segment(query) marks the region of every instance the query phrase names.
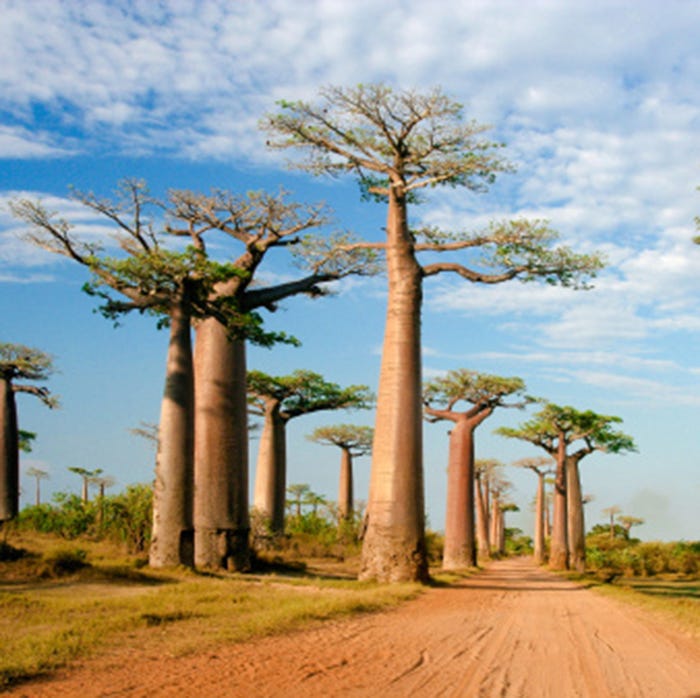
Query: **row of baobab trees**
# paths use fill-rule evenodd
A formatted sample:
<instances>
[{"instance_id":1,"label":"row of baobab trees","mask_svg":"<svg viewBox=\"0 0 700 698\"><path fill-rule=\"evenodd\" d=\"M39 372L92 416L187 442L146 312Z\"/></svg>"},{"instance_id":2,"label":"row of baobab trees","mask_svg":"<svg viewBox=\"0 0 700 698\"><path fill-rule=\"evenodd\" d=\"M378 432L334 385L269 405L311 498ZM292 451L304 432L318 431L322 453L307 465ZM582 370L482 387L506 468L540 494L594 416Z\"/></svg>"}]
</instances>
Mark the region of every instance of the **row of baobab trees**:
<instances>
[{"instance_id":1,"label":"row of baobab trees","mask_svg":"<svg viewBox=\"0 0 700 698\"><path fill-rule=\"evenodd\" d=\"M461 106L437 89L420 92L374 84L322 89L316 102L282 102L260 121L270 147L301 155L292 164L315 175L354 176L364 197L387 204L384 235L328 232L331 213L323 206L294 203L288 194L170 191L162 199L151 195L142 181L125 181L113 199L86 192L72 192L75 199L113 227L118 246L116 253L80 237L71 222L59 217L36 201L18 200L11 204L12 213L29 226L28 241L82 265L91 275L84 289L100 300L102 313L113 319L131 311L154 313L170 331L160 422L155 484L152 565L192 564L244 568L248 558L249 535L246 341L264 345L296 341L289 335L264 329L261 313L298 294L323 296L328 283L352 275L385 273L388 287L386 322L378 387L369 495L360 577L384 581L425 580L428 576L425 534L422 433L421 316L424 281L442 274L474 284L540 281L582 289L604 264L601 255L577 253L557 243L558 235L545 221L520 218L495 221L481 229L444 230L409 220L409 211L441 187L461 188L470 195L485 191L498 176L515 169L501 154L503 145L484 136L488 128L464 117ZM297 279L279 284L261 284L257 271L268 256L285 252L293 255L303 270Z\"/></svg>"},{"instance_id":2,"label":"row of baobab trees","mask_svg":"<svg viewBox=\"0 0 700 698\"><path fill-rule=\"evenodd\" d=\"M451 421L443 569L458 569L475 566L478 560L488 559L493 549L503 551L504 515L510 505L503 497L507 483L497 475L498 461L475 461L475 430L498 408L523 408L539 401L525 393L525 383L518 377L507 378L464 369L451 371L423 385L424 416L429 422ZM554 513L550 536L550 565L556 569L573 568L582 572L585 562L585 531L579 462L593 451L621 453L635 449L633 439L614 428L620 418L545 403L543 408L518 428L501 428L496 431L506 437L521 439L544 449L550 456L523 459L515 464L533 470L538 480L535 512L534 555L537 563L545 562L545 476L554 473ZM344 388L311 371L299 370L288 376L271 376L259 371L248 371L246 387L250 412L263 418L256 472L254 505L258 519L264 521L272 537L284 534L287 475L286 425L293 419L313 412L371 407L374 398L365 385ZM52 406L56 405L47 388L17 384L16 378L47 378L51 369L50 358L38 350L3 343L0 347L0 373L7 388L3 422L3 461L0 468L3 506L0 521L16 516L19 497L17 459L20 437L16 417L15 392L31 392ZM318 443L332 445L341 449L337 510L340 522L354 517L353 457L370 454L374 435L372 427L344 424L317 428L308 438ZM103 472L74 467L69 469L83 478L83 500L87 499L88 483Z\"/></svg>"}]
</instances>

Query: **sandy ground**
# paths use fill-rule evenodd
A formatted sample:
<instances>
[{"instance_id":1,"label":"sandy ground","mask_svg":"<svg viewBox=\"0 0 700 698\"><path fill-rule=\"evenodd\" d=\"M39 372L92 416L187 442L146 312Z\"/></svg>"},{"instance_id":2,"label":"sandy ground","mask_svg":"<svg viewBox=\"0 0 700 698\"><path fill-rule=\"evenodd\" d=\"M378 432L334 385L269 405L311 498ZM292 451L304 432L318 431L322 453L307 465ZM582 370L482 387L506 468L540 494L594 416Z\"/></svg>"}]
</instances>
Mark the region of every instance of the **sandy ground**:
<instances>
[{"instance_id":1,"label":"sandy ground","mask_svg":"<svg viewBox=\"0 0 700 698\"><path fill-rule=\"evenodd\" d=\"M508 560L494 563L487 571L462 583L458 588L434 589L392 611L324 624L311 630L224 647L213 653L176 658L142 657L135 648L126 654L95 658L44 681L24 685L7 694L13 696L85 698L115 696L202 698L231 697L262 698L364 697L405 698L522 696L527 698L700 697L700 644L636 610L598 595L535 567L525 560Z\"/></svg>"}]
</instances>

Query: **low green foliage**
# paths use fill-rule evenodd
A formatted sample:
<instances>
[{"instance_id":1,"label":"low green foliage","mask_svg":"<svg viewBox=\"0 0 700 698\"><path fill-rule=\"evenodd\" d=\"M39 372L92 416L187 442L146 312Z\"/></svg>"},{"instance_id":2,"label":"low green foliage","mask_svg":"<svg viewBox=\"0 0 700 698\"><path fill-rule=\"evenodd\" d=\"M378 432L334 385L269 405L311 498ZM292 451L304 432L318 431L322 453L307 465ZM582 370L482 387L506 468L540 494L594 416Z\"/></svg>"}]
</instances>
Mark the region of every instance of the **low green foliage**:
<instances>
[{"instance_id":1,"label":"low green foliage","mask_svg":"<svg viewBox=\"0 0 700 698\"><path fill-rule=\"evenodd\" d=\"M150 543L152 511L152 489L149 485L137 484L128 486L125 491L113 496L99 497L92 501L84 503L78 495L59 492L54 495L53 503L27 507L21 511L15 524L18 530L32 531L55 534L70 540L85 536L95 539L107 539L123 543L130 552L136 553L145 551Z\"/></svg>"},{"instance_id":2,"label":"low green foliage","mask_svg":"<svg viewBox=\"0 0 700 698\"><path fill-rule=\"evenodd\" d=\"M595 573L600 573L611 578L618 576L632 577L639 576L645 577L666 574L697 575L700 571L700 542L641 542L635 539L611 538L605 532L587 537L587 568Z\"/></svg>"}]
</instances>

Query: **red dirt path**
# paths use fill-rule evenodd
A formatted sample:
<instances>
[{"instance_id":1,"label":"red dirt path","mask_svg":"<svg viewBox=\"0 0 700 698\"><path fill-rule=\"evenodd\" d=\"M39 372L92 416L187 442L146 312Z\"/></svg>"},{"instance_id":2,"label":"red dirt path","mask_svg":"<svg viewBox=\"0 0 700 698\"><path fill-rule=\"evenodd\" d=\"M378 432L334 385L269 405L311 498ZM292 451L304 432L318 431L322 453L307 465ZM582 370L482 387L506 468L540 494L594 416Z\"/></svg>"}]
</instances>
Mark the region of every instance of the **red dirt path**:
<instances>
[{"instance_id":1,"label":"red dirt path","mask_svg":"<svg viewBox=\"0 0 700 698\"><path fill-rule=\"evenodd\" d=\"M230 697L261 698L367 697L396 698L478 697L571 698L700 698L700 644L637 610L584 589L519 559L493 563L484 573L465 581L456 588L434 589L392 611L326 623L310 630L223 647L214 652L180 658L143 657L134 649L89 660L50 679L19 686L8 696L91 698L111 696L205 698Z\"/></svg>"}]
</instances>

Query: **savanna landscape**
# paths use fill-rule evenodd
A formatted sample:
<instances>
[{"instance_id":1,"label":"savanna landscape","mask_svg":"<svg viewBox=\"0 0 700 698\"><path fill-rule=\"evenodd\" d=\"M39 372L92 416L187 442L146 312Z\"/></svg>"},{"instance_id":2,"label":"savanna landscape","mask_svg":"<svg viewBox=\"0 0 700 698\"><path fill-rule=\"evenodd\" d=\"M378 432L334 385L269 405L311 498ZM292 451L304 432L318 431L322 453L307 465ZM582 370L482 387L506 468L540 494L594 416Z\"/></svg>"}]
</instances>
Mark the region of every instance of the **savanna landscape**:
<instances>
[{"instance_id":1,"label":"savanna landscape","mask_svg":"<svg viewBox=\"0 0 700 698\"><path fill-rule=\"evenodd\" d=\"M336 51L326 31L360 17L349 3L311 3L327 23L298 51L270 64L249 38L280 47L316 22L277 5L263 18L254 3L91 3L10 2L0 32L21 55L0 126L0 156L12 163L0 192L0 281L14 292L2 296L3 335L0 342L0 690L6 696L358 696L617 698L700 697L700 553L693 438L697 409L697 273L700 221L684 192L689 170L674 168L681 154L691 161L698 118L689 86L672 110L658 106L695 65L681 49L651 67L644 59L661 36L681 38L691 24L640 2L642 39L616 37L606 63L579 47L609 88L592 89L576 51L544 41L549 23L607 37L606 8L573 3L592 25L544 6L523 19L529 54L547 56L541 75L511 50L510 1L496 8L436 7L434 16L407 0L432 30L424 36L408 19L396 20L425 49L409 61L371 59L361 72L331 61L346 80L320 81L315 56ZM510 70L526 71L509 104L466 52L485 96L483 122L463 105L464 87L445 66L463 74L449 51L434 69L433 52L469 45L443 19L453 16L464 33L472 21L509 57ZM75 34L74 50L92 53L79 70L50 61L57 97L38 87L46 49ZM628 119L630 131L598 117L607 101ZM125 51L106 26L125 30ZM558 73L565 55L579 66ZM267 70L245 63L252 53ZM588 88L570 89L573 75Z\"/></svg>"}]
</instances>

